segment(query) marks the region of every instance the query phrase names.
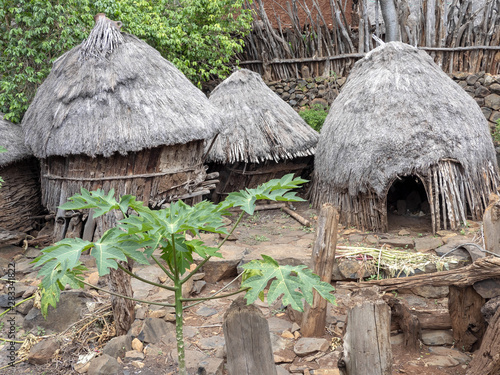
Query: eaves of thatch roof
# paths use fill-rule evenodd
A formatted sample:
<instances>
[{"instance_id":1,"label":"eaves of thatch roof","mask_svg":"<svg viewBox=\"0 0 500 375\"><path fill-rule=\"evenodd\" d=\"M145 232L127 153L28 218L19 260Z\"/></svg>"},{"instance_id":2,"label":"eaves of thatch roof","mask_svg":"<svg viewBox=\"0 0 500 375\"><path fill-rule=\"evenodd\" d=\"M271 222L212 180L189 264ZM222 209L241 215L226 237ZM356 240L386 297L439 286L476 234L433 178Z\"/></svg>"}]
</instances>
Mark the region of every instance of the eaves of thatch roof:
<instances>
[{"instance_id":1,"label":"eaves of thatch roof","mask_svg":"<svg viewBox=\"0 0 500 375\"><path fill-rule=\"evenodd\" d=\"M20 125L12 123L3 119L3 114L0 113L0 146L5 148L7 152L0 153L0 167L3 167L15 162L32 156L24 142L24 134Z\"/></svg>"},{"instance_id":2,"label":"eaves of thatch roof","mask_svg":"<svg viewBox=\"0 0 500 375\"><path fill-rule=\"evenodd\" d=\"M191 141L211 138L221 127L220 118L204 94L191 83L175 66L161 56L158 51L134 36L116 31L113 21L103 17L96 25L86 41L63 55L55 62L49 75L39 89L22 122L27 144L38 158L44 158L54 155L83 154L108 156L116 152L123 154L163 145L184 144Z\"/></svg>"},{"instance_id":3,"label":"eaves of thatch roof","mask_svg":"<svg viewBox=\"0 0 500 375\"><path fill-rule=\"evenodd\" d=\"M235 72L215 89L210 96L209 100L220 112L225 128L216 138L206 160L213 162L223 163L246 162L257 163L269 160L279 161L292 159L298 157L312 155L318 140L318 133L309 126L291 107L269 88L258 74L244 68Z\"/></svg>"},{"instance_id":4,"label":"eaves of thatch roof","mask_svg":"<svg viewBox=\"0 0 500 375\"><path fill-rule=\"evenodd\" d=\"M480 178L482 169L490 167L497 170L495 153L488 125L477 103L442 71L425 52L399 42L390 42L375 49L357 62L340 94L333 103L323 126L315 157L315 178L338 191L348 191L351 196L370 191L381 196L389 183L400 175L408 175L427 171L429 167L444 159L457 160L462 166L467 177Z\"/></svg>"}]
</instances>

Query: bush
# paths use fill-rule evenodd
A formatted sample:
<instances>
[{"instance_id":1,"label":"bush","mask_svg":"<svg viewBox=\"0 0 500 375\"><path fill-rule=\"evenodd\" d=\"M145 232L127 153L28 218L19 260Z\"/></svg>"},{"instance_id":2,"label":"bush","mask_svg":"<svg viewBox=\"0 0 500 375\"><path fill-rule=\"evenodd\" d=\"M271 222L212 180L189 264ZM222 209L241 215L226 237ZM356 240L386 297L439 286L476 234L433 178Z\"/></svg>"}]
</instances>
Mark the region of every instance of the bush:
<instances>
[{"instance_id":1,"label":"bush","mask_svg":"<svg viewBox=\"0 0 500 375\"><path fill-rule=\"evenodd\" d=\"M328 115L329 107L326 107L320 104L314 104L311 108L300 111L299 114L313 129L319 132L320 131L327 116Z\"/></svg>"}]
</instances>

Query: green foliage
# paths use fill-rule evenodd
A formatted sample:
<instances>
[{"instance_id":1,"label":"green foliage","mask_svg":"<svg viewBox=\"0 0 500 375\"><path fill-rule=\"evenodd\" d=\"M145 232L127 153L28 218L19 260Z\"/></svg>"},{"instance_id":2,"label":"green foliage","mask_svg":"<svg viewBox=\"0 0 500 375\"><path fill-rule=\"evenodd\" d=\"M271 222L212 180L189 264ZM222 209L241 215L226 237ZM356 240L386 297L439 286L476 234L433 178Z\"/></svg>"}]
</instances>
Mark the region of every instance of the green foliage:
<instances>
[{"instance_id":1,"label":"green foliage","mask_svg":"<svg viewBox=\"0 0 500 375\"><path fill-rule=\"evenodd\" d=\"M252 17L250 11L242 9L245 0L160 0L156 1L134 0L67 0L62 3L56 0L2 0L0 7L0 48L3 52L0 56L0 112L4 112L7 120L19 122L34 96L37 88L48 74L54 60L70 49L82 42L87 36L94 24L93 17L96 13L103 12L111 19L122 21L123 31L131 33L145 40L176 66L193 82L199 85L213 77L225 78L230 70L229 65L234 58L235 54L242 51L244 35L250 31Z\"/></svg>"},{"instance_id":2,"label":"green foliage","mask_svg":"<svg viewBox=\"0 0 500 375\"><path fill-rule=\"evenodd\" d=\"M499 118L496 122L495 128L492 135L494 142L499 143L500 143L500 120Z\"/></svg>"},{"instance_id":3,"label":"green foliage","mask_svg":"<svg viewBox=\"0 0 500 375\"><path fill-rule=\"evenodd\" d=\"M300 111L299 114L313 129L319 132L320 131L327 116L329 108L324 106L320 104L315 104L311 108Z\"/></svg>"}]
</instances>

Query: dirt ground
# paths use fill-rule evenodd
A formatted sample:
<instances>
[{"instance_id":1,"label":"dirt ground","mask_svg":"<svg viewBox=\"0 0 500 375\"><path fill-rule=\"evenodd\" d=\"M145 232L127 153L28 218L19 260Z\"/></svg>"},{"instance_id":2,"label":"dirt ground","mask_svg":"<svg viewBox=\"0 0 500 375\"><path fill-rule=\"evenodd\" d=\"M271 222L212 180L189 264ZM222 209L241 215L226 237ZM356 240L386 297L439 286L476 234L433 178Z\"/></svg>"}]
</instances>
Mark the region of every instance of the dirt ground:
<instances>
[{"instance_id":1,"label":"dirt ground","mask_svg":"<svg viewBox=\"0 0 500 375\"><path fill-rule=\"evenodd\" d=\"M311 251L314 240L314 233L318 212L310 207L308 203L295 204L296 212L313 223L311 227L304 226L280 210L271 210L259 211L254 217L246 217L235 233L237 240L231 243L235 246L241 246L249 250L258 249L267 246L285 246L296 243L305 243ZM205 302L185 312L186 348L212 357L222 357L221 348L216 345L212 348L199 344L208 338L223 337L222 322L224 313L236 296ZM450 367L439 367L426 365L426 359L431 355L427 346L422 345L418 353L410 353L398 345L393 345L393 374L422 375L462 375L466 373L467 364ZM175 367L172 363L172 346L159 343L150 348L143 362L145 366L139 370L128 363L123 363L121 373L128 375L133 374L150 375L163 374L175 374ZM0 369L0 374L18 375L23 374L77 374L68 364L75 363L74 352L71 358L71 352L62 357L57 357L48 365L34 366L24 362L10 368ZM404 217L390 216L390 228L389 236L396 236L403 229L409 232L408 237L422 237L431 235L430 223L426 217ZM331 342L335 337L342 338L343 323L341 318L346 316L348 310L351 306L349 295L339 290L337 296L337 305L329 309L329 323L323 337ZM269 307L259 302L258 305L267 319L278 318L291 323L290 316L279 302ZM207 296L228 284L233 278L229 278L215 283L208 283L198 296ZM297 356L292 363L298 369L304 366L311 371L321 368L321 357L307 363ZM338 244L350 245L350 234L360 232L349 228L340 228ZM206 307L215 311L213 315L203 316L198 313L200 307ZM474 229L466 229L462 235L469 240L475 235ZM230 292L238 288L237 281L225 292ZM293 346L294 339L291 339L284 353ZM333 346L324 354L336 357L331 354ZM374 246L367 243L356 243L361 246ZM282 363L283 367L289 368L291 363ZM5 350L1 350L0 354L5 356ZM298 370L297 373L312 373Z\"/></svg>"}]
</instances>

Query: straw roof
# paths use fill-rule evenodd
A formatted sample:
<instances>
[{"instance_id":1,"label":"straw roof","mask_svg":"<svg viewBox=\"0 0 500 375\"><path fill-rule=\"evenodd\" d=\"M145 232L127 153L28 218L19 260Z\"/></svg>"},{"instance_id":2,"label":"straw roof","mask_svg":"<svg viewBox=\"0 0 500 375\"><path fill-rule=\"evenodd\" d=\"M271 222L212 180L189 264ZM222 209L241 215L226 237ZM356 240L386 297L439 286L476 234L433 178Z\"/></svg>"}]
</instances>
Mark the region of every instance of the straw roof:
<instances>
[{"instance_id":1,"label":"straw roof","mask_svg":"<svg viewBox=\"0 0 500 375\"><path fill-rule=\"evenodd\" d=\"M314 130L297 114L293 108L284 101L265 84L259 74L244 69L235 72L218 86L212 93L209 99L212 104L219 109L225 128L216 138L207 158L208 161L223 163L245 162L258 163L268 160L280 161L305 156L313 155L318 139L318 133Z\"/></svg>"},{"instance_id":2,"label":"straw roof","mask_svg":"<svg viewBox=\"0 0 500 375\"><path fill-rule=\"evenodd\" d=\"M4 147L7 151L7 152L0 153L0 167L3 167L15 162L32 156L28 149L24 143L24 134L20 125L12 123L3 119L3 114L0 112L0 146Z\"/></svg>"},{"instance_id":3,"label":"straw roof","mask_svg":"<svg viewBox=\"0 0 500 375\"><path fill-rule=\"evenodd\" d=\"M427 171L429 167L445 159L457 160L464 169L464 175L477 181L482 179L482 170L498 171L493 143L488 125L477 103L436 65L428 54L408 45L398 42L389 42L373 50L357 62L341 92L332 105L322 129L315 158L315 178L319 183L318 188L322 189L327 184L337 191L346 191L352 196L370 191L382 196L388 184L400 175L408 175Z\"/></svg>"},{"instance_id":4,"label":"straw roof","mask_svg":"<svg viewBox=\"0 0 500 375\"><path fill-rule=\"evenodd\" d=\"M109 156L116 152L123 154L163 145L181 144L213 137L221 126L220 118L203 93L192 84L175 66L161 56L158 51L134 36L120 32L116 22L103 17L96 19L96 24L86 41L63 55L54 62L51 72L39 89L22 122L27 144L39 159L54 155L80 154Z\"/></svg>"}]
</instances>

